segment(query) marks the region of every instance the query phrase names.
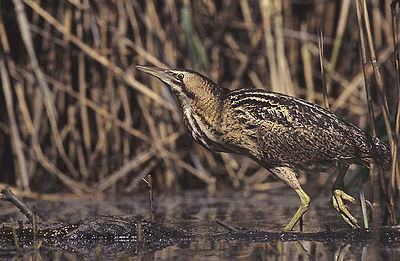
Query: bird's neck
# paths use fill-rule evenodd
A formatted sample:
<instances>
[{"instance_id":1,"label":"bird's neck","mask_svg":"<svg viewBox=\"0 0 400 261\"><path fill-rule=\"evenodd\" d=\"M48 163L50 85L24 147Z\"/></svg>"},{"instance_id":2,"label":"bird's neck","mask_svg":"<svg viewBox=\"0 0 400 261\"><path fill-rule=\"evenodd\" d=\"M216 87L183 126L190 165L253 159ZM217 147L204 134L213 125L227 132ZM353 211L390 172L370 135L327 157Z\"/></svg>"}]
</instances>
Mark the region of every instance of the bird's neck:
<instances>
[{"instance_id":1,"label":"bird's neck","mask_svg":"<svg viewBox=\"0 0 400 261\"><path fill-rule=\"evenodd\" d=\"M223 109L224 104L223 100L225 89L221 89L221 92L212 93L214 92L205 91L202 96L196 95L192 100L187 97L178 97L178 101L179 101L186 127L192 135L194 139L206 146L210 144L209 140L216 142L217 140L221 118L221 112Z\"/></svg>"},{"instance_id":2,"label":"bird's neck","mask_svg":"<svg viewBox=\"0 0 400 261\"><path fill-rule=\"evenodd\" d=\"M224 102L225 97L229 90L225 88L219 86L212 82L203 85L204 89L197 89L197 91L192 91L182 92L176 95L181 108L182 108L184 114L189 112L205 119L208 121L214 121L216 116L220 115ZM188 92L192 95L187 95Z\"/></svg>"},{"instance_id":3,"label":"bird's neck","mask_svg":"<svg viewBox=\"0 0 400 261\"><path fill-rule=\"evenodd\" d=\"M223 103L219 98L213 95L207 94L206 93L202 96L198 97L197 96L193 99L189 99L185 97L178 97L178 100L182 109L183 115L184 117L188 118L189 115L192 115L192 117L200 118L207 124L212 125L216 121L219 116L222 109Z\"/></svg>"}]
</instances>

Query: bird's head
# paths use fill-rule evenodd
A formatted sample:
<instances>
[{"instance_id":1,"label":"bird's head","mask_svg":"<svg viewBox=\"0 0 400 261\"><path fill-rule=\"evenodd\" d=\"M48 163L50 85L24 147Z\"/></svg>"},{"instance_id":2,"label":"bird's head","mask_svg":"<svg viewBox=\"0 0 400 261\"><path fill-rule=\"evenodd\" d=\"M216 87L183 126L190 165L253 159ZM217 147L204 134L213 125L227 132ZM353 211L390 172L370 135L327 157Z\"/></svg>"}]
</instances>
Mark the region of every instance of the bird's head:
<instances>
[{"instance_id":1,"label":"bird's head","mask_svg":"<svg viewBox=\"0 0 400 261\"><path fill-rule=\"evenodd\" d=\"M210 98L219 88L213 81L202 75L196 72L184 69L163 69L155 67L147 66L143 66L139 65L141 66L136 66L137 69L142 71L155 77L167 85L180 101L199 100L205 98Z\"/></svg>"}]
</instances>

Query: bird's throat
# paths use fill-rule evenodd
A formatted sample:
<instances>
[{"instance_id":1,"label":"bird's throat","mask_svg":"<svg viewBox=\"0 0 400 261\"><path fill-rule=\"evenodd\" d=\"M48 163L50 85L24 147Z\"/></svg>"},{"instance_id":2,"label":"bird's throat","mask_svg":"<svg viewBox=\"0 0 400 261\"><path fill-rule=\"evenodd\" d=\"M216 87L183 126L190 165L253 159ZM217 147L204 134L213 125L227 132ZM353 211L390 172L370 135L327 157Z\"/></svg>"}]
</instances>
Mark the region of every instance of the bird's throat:
<instances>
[{"instance_id":1,"label":"bird's throat","mask_svg":"<svg viewBox=\"0 0 400 261\"><path fill-rule=\"evenodd\" d=\"M185 124L191 135L194 139L200 143L205 147L209 149L213 149L213 147L218 141L219 125L221 106L218 101L206 100L197 99L196 101L186 102L185 104L181 104L182 112Z\"/></svg>"}]
</instances>

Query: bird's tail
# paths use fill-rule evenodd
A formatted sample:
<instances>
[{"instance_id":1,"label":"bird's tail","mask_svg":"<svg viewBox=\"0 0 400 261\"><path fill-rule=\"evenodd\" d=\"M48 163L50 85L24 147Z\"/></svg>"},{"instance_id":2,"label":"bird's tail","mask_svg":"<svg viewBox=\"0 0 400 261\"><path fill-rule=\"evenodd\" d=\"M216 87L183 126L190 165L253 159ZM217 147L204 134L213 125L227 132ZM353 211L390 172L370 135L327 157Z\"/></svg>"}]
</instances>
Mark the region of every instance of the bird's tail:
<instances>
[{"instance_id":1,"label":"bird's tail","mask_svg":"<svg viewBox=\"0 0 400 261\"><path fill-rule=\"evenodd\" d=\"M389 168L391 164L392 159L390 150L387 146L387 145L382 142L376 137L372 137L372 144L371 155L373 159L374 163L375 163L381 166L385 169Z\"/></svg>"}]
</instances>

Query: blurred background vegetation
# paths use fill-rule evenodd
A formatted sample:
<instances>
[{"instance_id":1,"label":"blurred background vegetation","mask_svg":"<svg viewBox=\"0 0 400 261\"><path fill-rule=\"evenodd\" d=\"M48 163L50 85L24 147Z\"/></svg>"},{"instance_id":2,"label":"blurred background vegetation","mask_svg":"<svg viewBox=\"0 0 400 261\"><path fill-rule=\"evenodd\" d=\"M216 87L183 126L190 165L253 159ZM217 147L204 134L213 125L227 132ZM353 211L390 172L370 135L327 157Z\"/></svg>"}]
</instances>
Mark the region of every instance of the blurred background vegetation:
<instances>
[{"instance_id":1,"label":"blurred background vegetation","mask_svg":"<svg viewBox=\"0 0 400 261\"><path fill-rule=\"evenodd\" d=\"M285 186L249 159L233 155L211 153L194 142L186 132L174 99L161 83L137 72L131 65L148 64L160 67L189 68L200 72L227 88L259 88L288 94L324 105L323 86L325 82L331 111L369 132L368 110L364 79L370 84L373 109L376 122L377 135L389 144L382 110L383 100L370 61L371 55L368 51L366 71L364 77L361 59L359 29L356 12L356 1L288 0L167 1L107 0L76 0L60 1L6 0L1 2L0 30L1 70L0 111L0 182L2 186L10 185L29 196L39 193L75 193L129 192L145 188L140 179L152 173L157 190L175 192L188 188L207 188L211 191L233 187L255 191ZM395 138L395 119L398 103L398 74L395 69L391 1L370 0L367 5L375 50L384 89L386 93L391 125ZM396 201L400 185L398 169L386 171L374 179L385 193L387 204L393 206ZM301 175L301 182L315 191L330 187L332 175L313 175ZM318 43L318 30L323 33L323 56L324 78L321 74ZM352 173L369 172L357 167Z\"/></svg>"}]
</instances>

